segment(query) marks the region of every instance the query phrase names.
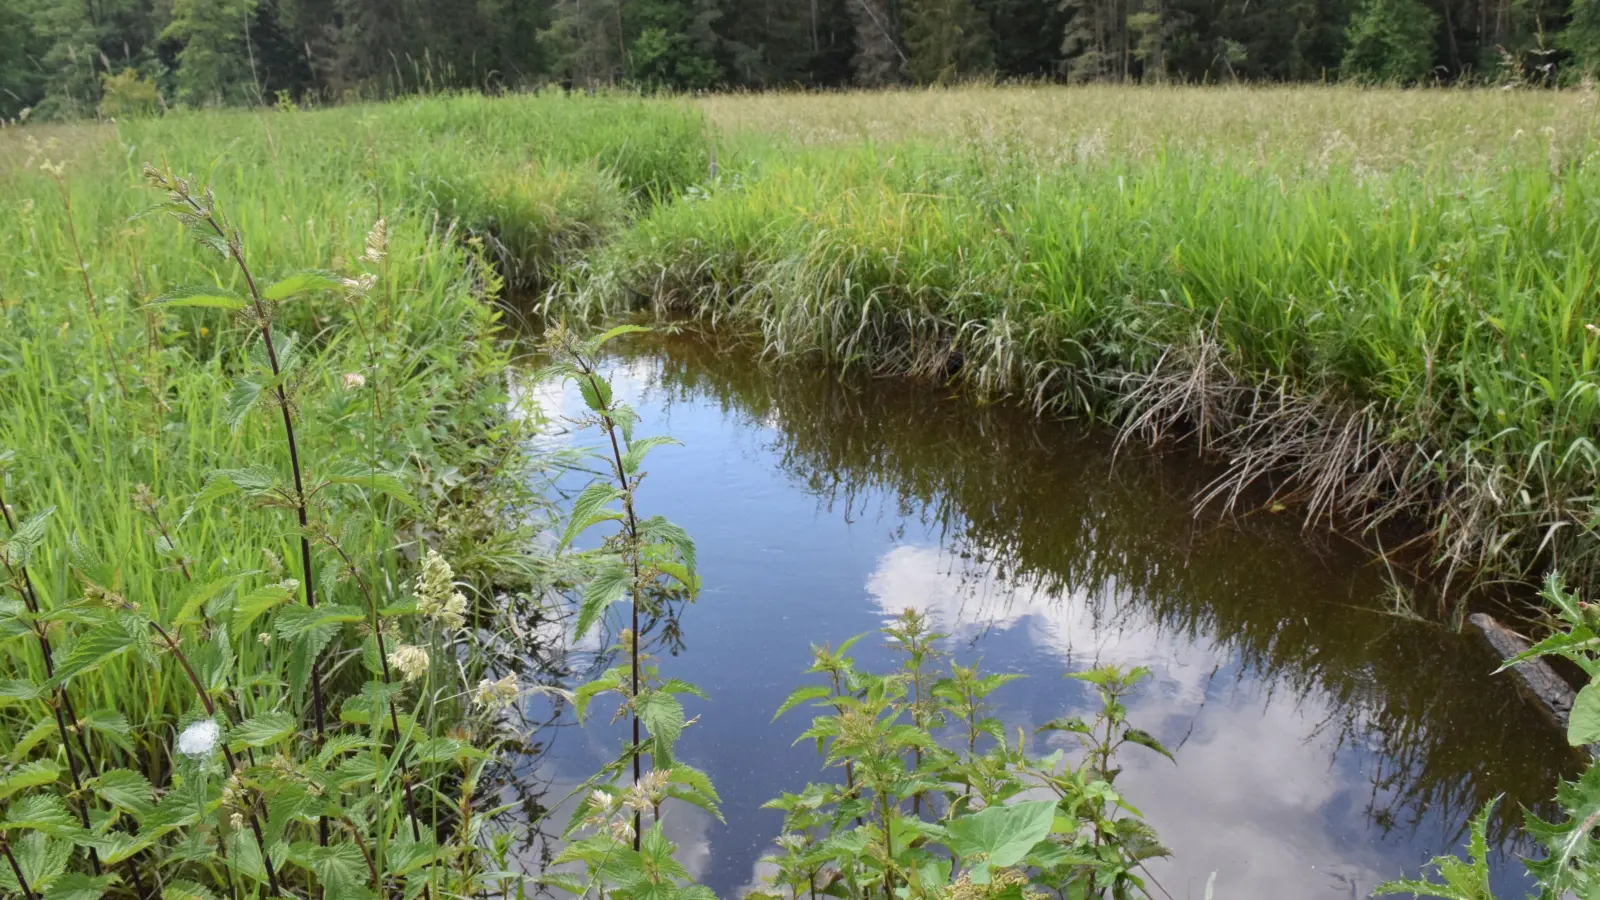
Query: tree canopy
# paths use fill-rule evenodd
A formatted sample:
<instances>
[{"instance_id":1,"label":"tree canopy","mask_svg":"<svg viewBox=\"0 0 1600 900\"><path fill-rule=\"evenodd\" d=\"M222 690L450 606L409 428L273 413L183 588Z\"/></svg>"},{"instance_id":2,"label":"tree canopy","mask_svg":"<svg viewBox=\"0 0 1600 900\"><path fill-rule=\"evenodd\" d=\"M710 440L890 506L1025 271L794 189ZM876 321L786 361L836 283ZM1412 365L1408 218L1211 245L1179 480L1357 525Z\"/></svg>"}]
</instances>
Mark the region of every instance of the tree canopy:
<instances>
[{"instance_id":1,"label":"tree canopy","mask_svg":"<svg viewBox=\"0 0 1600 900\"><path fill-rule=\"evenodd\" d=\"M1409 83L1479 79L1535 83L1577 79L1600 67L1600 0L165 0L0 0L0 118L127 115L173 103L192 106L378 98L427 89L464 88L493 91L555 85L580 88L616 84L671 90L867 86L946 83L973 78L1190 82L1362 80Z\"/></svg>"}]
</instances>

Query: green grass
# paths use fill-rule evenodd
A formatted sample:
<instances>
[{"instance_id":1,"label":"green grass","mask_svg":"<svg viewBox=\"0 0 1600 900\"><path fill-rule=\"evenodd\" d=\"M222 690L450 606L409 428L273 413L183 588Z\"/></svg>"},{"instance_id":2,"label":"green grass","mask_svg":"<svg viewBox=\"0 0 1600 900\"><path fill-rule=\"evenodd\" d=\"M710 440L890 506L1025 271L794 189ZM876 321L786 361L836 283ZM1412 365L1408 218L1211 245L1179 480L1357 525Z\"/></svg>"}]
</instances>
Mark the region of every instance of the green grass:
<instances>
[{"instance_id":1,"label":"green grass","mask_svg":"<svg viewBox=\"0 0 1600 900\"><path fill-rule=\"evenodd\" d=\"M578 308L611 315L650 296L655 308L760 333L769 355L938 377L951 374L987 397L1011 396L1047 412L1104 416L1141 438L1195 431L1233 464L1211 499L1235 503L1248 485L1266 480L1308 517L1361 528L1401 517L1429 528L1433 559L1450 569L1528 577L1556 564L1589 581L1596 574L1600 404L1596 381L1600 178L1591 115L1527 144L1427 144L1399 133L1369 163L1357 152L1324 154L1297 103L1346 109L1349 118L1386 106L1462 127L1471 102L1507 115L1482 124L1495 135L1543 120L1552 105L1588 111L1594 96L1377 92L1348 90L1034 92L1043 109L1078 98L1132 108L1123 140L1142 123L1149 141L1125 153L1063 161L1050 140L990 142L963 132L958 123L983 99L1017 99L1001 92L907 94L912 112L872 119L902 97L841 97L837 118L867 117L875 140L832 138L809 150L790 143L825 101L813 97L715 99L709 108L732 127L743 109L758 128L784 122L788 139L738 130L723 179L681 202L657 207L581 272ZM1137 112L1145 100L1171 108L1186 99L1231 117L1191 140ZM1322 141L1352 124L1335 116L1322 120ZM1263 123L1255 135L1229 126L1251 116ZM934 109L948 98L956 113L940 121Z\"/></svg>"}]
</instances>

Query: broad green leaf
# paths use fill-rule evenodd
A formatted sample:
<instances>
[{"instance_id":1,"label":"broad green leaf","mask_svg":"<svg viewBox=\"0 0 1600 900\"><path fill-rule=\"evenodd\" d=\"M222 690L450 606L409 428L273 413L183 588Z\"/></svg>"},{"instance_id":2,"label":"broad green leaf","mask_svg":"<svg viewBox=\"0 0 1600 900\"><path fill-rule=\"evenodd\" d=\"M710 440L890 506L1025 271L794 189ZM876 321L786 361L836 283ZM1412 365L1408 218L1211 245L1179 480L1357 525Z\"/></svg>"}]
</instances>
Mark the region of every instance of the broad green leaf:
<instances>
[{"instance_id":1,"label":"broad green leaf","mask_svg":"<svg viewBox=\"0 0 1600 900\"><path fill-rule=\"evenodd\" d=\"M640 720L648 730L649 734L668 751L675 745L685 727L686 717L682 704L675 696L658 691L652 691L637 697L636 708Z\"/></svg>"},{"instance_id":2,"label":"broad green leaf","mask_svg":"<svg viewBox=\"0 0 1600 900\"><path fill-rule=\"evenodd\" d=\"M96 876L78 872L70 872L61 874L45 893L44 900L99 900L106 895L111 884L119 880L119 876L110 873Z\"/></svg>"},{"instance_id":3,"label":"broad green leaf","mask_svg":"<svg viewBox=\"0 0 1600 900\"><path fill-rule=\"evenodd\" d=\"M46 534L49 519L53 514L55 507L49 506L34 513L18 524L15 530L6 541L0 544L0 556L10 565L14 567L27 565Z\"/></svg>"},{"instance_id":4,"label":"broad green leaf","mask_svg":"<svg viewBox=\"0 0 1600 900\"><path fill-rule=\"evenodd\" d=\"M1576 747L1584 746L1600 740L1600 684L1590 683L1582 688L1576 696L1569 717L1567 736L1570 745Z\"/></svg>"},{"instance_id":5,"label":"broad green leaf","mask_svg":"<svg viewBox=\"0 0 1600 900\"><path fill-rule=\"evenodd\" d=\"M196 307L240 310L249 304L247 299L230 290L217 286L190 286L173 290L158 297L149 305L167 307Z\"/></svg>"},{"instance_id":6,"label":"broad green leaf","mask_svg":"<svg viewBox=\"0 0 1600 900\"><path fill-rule=\"evenodd\" d=\"M261 585L239 598L234 607L233 625L235 632L244 633L257 617L293 599L294 592L283 583Z\"/></svg>"},{"instance_id":7,"label":"broad green leaf","mask_svg":"<svg viewBox=\"0 0 1600 900\"><path fill-rule=\"evenodd\" d=\"M22 790L54 783L63 774L60 766L52 760L41 759L15 767L0 777L0 801Z\"/></svg>"},{"instance_id":8,"label":"broad green leaf","mask_svg":"<svg viewBox=\"0 0 1600 900\"><path fill-rule=\"evenodd\" d=\"M681 445L681 442L669 437L661 436L653 436L639 439L630 443L622 458L624 473L630 476L635 475L639 470L645 457L649 451L657 447L667 445Z\"/></svg>"},{"instance_id":9,"label":"broad green leaf","mask_svg":"<svg viewBox=\"0 0 1600 900\"><path fill-rule=\"evenodd\" d=\"M262 395L264 387L261 383L245 378L240 378L235 383L228 397L226 413L226 419L232 431L238 431Z\"/></svg>"},{"instance_id":10,"label":"broad green leaf","mask_svg":"<svg viewBox=\"0 0 1600 900\"><path fill-rule=\"evenodd\" d=\"M162 895L162 900L216 900L215 896L210 889L190 880L174 880L165 885Z\"/></svg>"},{"instance_id":11,"label":"broad green leaf","mask_svg":"<svg viewBox=\"0 0 1600 900\"><path fill-rule=\"evenodd\" d=\"M422 507L406 488L404 481L397 475L357 464L335 468L325 476L329 483L360 487L372 492L390 497L420 516Z\"/></svg>"},{"instance_id":12,"label":"broad green leaf","mask_svg":"<svg viewBox=\"0 0 1600 900\"><path fill-rule=\"evenodd\" d=\"M831 689L825 685L813 685L799 688L792 692L783 702L773 717L774 722L785 713L802 703L809 701L827 698L831 693Z\"/></svg>"},{"instance_id":13,"label":"broad green leaf","mask_svg":"<svg viewBox=\"0 0 1600 900\"><path fill-rule=\"evenodd\" d=\"M1055 802L1050 800L1020 802L1010 806L991 806L977 813L955 818L944 825L950 836L950 849L961 857L970 857L979 853L986 854L985 861L989 867L1000 868L1016 865L1034 845L1048 836L1055 817Z\"/></svg>"},{"instance_id":14,"label":"broad green leaf","mask_svg":"<svg viewBox=\"0 0 1600 900\"><path fill-rule=\"evenodd\" d=\"M57 723L53 718L36 720L16 741L7 757L12 764L16 764L27 758L37 746L59 730Z\"/></svg>"},{"instance_id":15,"label":"broad green leaf","mask_svg":"<svg viewBox=\"0 0 1600 900\"><path fill-rule=\"evenodd\" d=\"M587 407L595 413L607 413L610 409L613 396L612 387L607 379L597 374L587 374L581 376L577 379L581 395Z\"/></svg>"},{"instance_id":16,"label":"broad green leaf","mask_svg":"<svg viewBox=\"0 0 1600 900\"><path fill-rule=\"evenodd\" d=\"M585 587L574 634L574 639L581 639L595 623L599 621L609 606L621 599L629 584L630 572L620 559L612 559L596 573Z\"/></svg>"},{"instance_id":17,"label":"broad green leaf","mask_svg":"<svg viewBox=\"0 0 1600 900\"><path fill-rule=\"evenodd\" d=\"M78 824L79 820L69 811L60 797L52 794L36 794L18 799L6 812L4 820L0 822L0 830L10 831L19 830L49 831Z\"/></svg>"},{"instance_id":18,"label":"broad green leaf","mask_svg":"<svg viewBox=\"0 0 1600 900\"><path fill-rule=\"evenodd\" d=\"M1175 761L1173 755L1152 735L1139 729L1126 728L1122 736L1128 741L1150 749L1169 759Z\"/></svg>"},{"instance_id":19,"label":"broad green leaf","mask_svg":"<svg viewBox=\"0 0 1600 900\"><path fill-rule=\"evenodd\" d=\"M75 844L66 840L56 839L39 832L31 832L12 842L10 846L18 867L33 890L47 890L64 871ZM10 865L0 865L0 889L19 897L22 893L16 877Z\"/></svg>"},{"instance_id":20,"label":"broad green leaf","mask_svg":"<svg viewBox=\"0 0 1600 900\"><path fill-rule=\"evenodd\" d=\"M587 486L573 502L567 526L557 547L564 550L581 533L598 522L618 519L622 516L618 511L604 508L609 504L623 497L625 493L603 481L595 481Z\"/></svg>"},{"instance_id":21,"label":"broad green leaf","mask_svg":"<svg viewBox=\"0 0 1600 900\"><path fill-rule=\"evenodd\" d=\"M95 786L95 793L108 804L141 816L151 809L155 795L155 789L143 774L126 769L114 769L101 772Z\"/></svg>"},{"instance_id":22,"label":"broad green leaf","mask_svg":"<svg viewBox=\"0 0 1600 900\"><path fill-rule=\"evenodd\" d=\"M228 736L230 748L237 752L247 747L263 747L277 742L293 734L296 729L297 722L294 716L285 712L263 712L244 721L230 730Z\"/></svg>"},{"instance_id":23,"label":"broad green leaf","mask_svg":"<svg viewBox=\"0 0 1600 900\"><path fill-rule=\"evenodd\" d=\"M265 299L280 302L296 295L320 291L338 290L343 288L345 282L337 274L324 270L313 270L298 271L283 278L264 289L261 294Z\"/></svg>"}]
</instances>

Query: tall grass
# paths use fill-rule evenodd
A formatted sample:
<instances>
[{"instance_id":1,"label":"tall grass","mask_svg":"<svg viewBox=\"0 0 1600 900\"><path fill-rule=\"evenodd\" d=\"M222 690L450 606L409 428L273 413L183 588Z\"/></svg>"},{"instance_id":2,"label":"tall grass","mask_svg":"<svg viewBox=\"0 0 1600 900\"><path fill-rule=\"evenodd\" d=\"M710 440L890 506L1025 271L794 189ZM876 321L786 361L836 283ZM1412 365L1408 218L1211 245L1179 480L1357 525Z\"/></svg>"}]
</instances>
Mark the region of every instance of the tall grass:
<instances>
[{"instance_id":1,"label":"tall grass","mask_svg":"<svg viewBox=\"0 0 1600 900\"><path fill-rule=\"evenodd\" d=\"M1530 575L1553 563L1575 572L1595 572L1597 448L1596 333L1597 171L1586 154L1463 168L1409 163L1381 170L1281 149L1262 159L1248 148L1191 153L1176 140L1151 152L1059 166L1029 147L972 146L960 140L880 143L797 150L755 141L730 176L685 201L656 208L597 257L577 292L579 309L613 313L649 297L654 308L760 332L769 354L959 380L989 396L1016 396L1043 411L1105 416L1150 439L1188 431L1229 456L1234 467L1209 497L1235 503L1247 486L1267 479L1310 520L1340 519L1370 526L1402 516L1429 524L1438 561L1451 569Z\"/></svg>"}]
</instances>

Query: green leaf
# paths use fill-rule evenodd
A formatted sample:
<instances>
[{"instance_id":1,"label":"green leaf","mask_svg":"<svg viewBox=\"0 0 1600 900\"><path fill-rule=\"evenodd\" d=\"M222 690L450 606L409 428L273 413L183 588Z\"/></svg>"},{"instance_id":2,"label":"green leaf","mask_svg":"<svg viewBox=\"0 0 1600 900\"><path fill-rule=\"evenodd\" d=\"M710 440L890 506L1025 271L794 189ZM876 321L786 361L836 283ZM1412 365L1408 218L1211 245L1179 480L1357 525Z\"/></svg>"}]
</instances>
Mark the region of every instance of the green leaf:
<instances>
[{"instance_id":1,"label":"green leaf","mask_svg":"<svg viewBox=\"0 0 1600 900\"><path fill-rule=\"evenodd\" d=\"M32 832L11 843L11 849L17 863L29 885L36 890L47 889L64 871L74 847L72 842L51 838L41 832ZM0 865L0 889L19 896L22 892L10 865Z\"/></svg>"},{"instance_id":2,"label":"green leaf","mask_svg":"<svg viewBox=\"0 0 1600 900\"><path fill-rule=\"evenodd\" d=\"M1175 760L1173 756L1155 737L1144 731L1133 728L1126 728L1123 734L1124 739L1130 742L1150 749L1171 760Z\"/></svg>"},{"instance_id":3,"label":"green leaf","mask_svg":"<svg viewBox=\"0 0 1600 900\"><path fill-rule=\"evenodd\" d=\"M237 576L230 576L203 582L193 582L187 585L180 597L179 605L166 624L179 628L197 621L200 617L196 615L213 599L235 583Z\"/></svg>"},{"instance_id":4,"label":"green leaf","mask_svg":"<svg viewBox=\"0 0 1600 900\"><path fill-rule=\"evenodd\" d=\"M420 515L423 511L421 506L406 488L405 483L399 476L356 463L334 469L324 477L329 483L355 486L390 497L405 506L413 512Z\"/></svg>"},{"instance_id":5,"label":"green leaf","mask_svg":"<svg viewBox=\"0 0 1600 900\"><path fill-rule=\"evenodd\" d=\"M54 783L60 777L62 770L54 761L41 759L15 767L0 778L0 799L5 799L21 790Z\"/></svg>"},{"instance_id":6,"label":"green leaf","mask_svg":"<svg viewBox=\"0 0 1600 900\"><path fill-rule=\"evenodd\" d=\"M773 717L773 722L790 710L802 703L809 701L827 698L831 693L831 689L825 685L813 685L799 688L792 692L783 702Z\"/></svg>"},{"instance_id":7,"label":"green leaf","mask_svg":"<svg viewBox=\"0 0 1600 900\"><path fill-rule=\"evenodd\" d=\"M196 307L238 310L247 306L249 301L231 290L217 286L188 286L171 291L156 298L149 306L174 307Z\"/></svg>"},{"instance_id":8,"label":"green leaf","mask_svg":"<svg viewBox=\"0 0 1600 900\"><path fill-rule=\"evenodd\" d=\"M34 513L18 524L8 540L0 544L0 554L8 564L14 567L27 565L45 536L49 519L53 514L55 507L49 506Z\"/></svg>"},{"instance_id":9,"label":"green leaf","mask_svg":"<svg viewBox=\"0 0 1600 900\"><path fill-rule=\"evenodd\" d=\"M636 708L640 720L664 751L669 751L679 738L685 726L686 718L682 704L675 696L658 691L652 691L637 697Z\"/></svg>"},{"instance_id":10,"label":"green leaf","mask_svg":"<svg viewBox=\"0 0 1600 900\"><path fill-rule=\"evenodd\" d=\"M608 607L622 598L630 579L630 572L620 559L613 559L596 573L585 587L574 634L575 639L581 639L602 616Z\"/></svg>"},{"instance_id":11,"label":"green leaf","mask_svg":"<svg viewBox=\"0 0 1600 900\"><path fill-rule=\"evenodd\" d=\"M986 854L985 863L993 869L1016 865L1034 845L1048 836L1055 817L1055 802L1050 800L1022 802L1009 806L991 806L977 813L958 817L945 824L950 837L949 848L959 856L970 857L979 853Z\"/></svg>"},{"instance_id":12,"label":"green leaf","mask_svg":"<svg viewBox=\"0 0 1600 900\"><path fill-rule=\"evenodd\" d=\"M152 807L155 796L155 789L143 774L127 769L113 769L100 773L95 786L95 793L108 804L139 816L145 815Z\"/></svg>"},{"instance_id":13,"label":"green leaf","mask_svg":"<svg viewBox=\"0 0 1600 900\"><path fill-rule=\"evenodd\" d=\"M558 549L566 549L579 534L601 521L621 519L620 512L604 508L610 503L623 497L625 493L603 481L595 481L587 486L574 501L567 526L558 545Z\"/></svg>"},{"instance_id":14,"label":"green leaf","mask_svg":"<svg viewBox=\"0 0 1600 900\"><path fill-rule=\"evenodd\" d=\"M1567 738L1571 746L1580 747L1600 740L1600 685L1592 682L1580 690L1575 698L1570 714L1567 732Z\"/></svg>"},{"instance_id":15,"label":"green leaf","mask_svg":"<svg viewBox=\"0 0 1600 900\"><path fill-rule=\"evenodd\" d=\"M69 872L62 875L49 887L44 896L44 900L99 900L107 894L109 887L119 877L112 874L93 876L85 873Z\"/></svg>"},{"instance_id":16,"label":"green leaf","mask_svg":"<svg viewBox=\"0 0 1600 900\"><path fill-rule=\"evenodd\" d=\"M53 718L37 720L16 742L7 757L12 764L18 763L25 759L32 751L36 747L50 736L58 731L58 726Z\"/></svg>"},{"instance_id":17,"label":"green leaf","mask_svg":"<svg viewBox=\"0 0 1600 900\"><path fill-rule=\"evenodd\" d=\"M187 880L174 880L165 885L162 895L162 900L216 900L215 895L207 888L195 882Z\"/></svg>"},{"instance_id":18,"label":"green leaf","mask_svg":"<svg viewBox=\"0 0 1600 900\"><path fill-rule=\"evenodd\" d=\"M70 828L80 821L68 810L61 798L52 794L36 794L19 799L7 811L4 821L0 821L0 829L5 831L20 830L50 831L61 828Z\"/></svg>"},{"instance_id":19,"label":"green leaf","mask_svg":"<svg viewBox=\"0 0 1600 900\"><path fill-rule=\"evenodd\" d=\"M609 412L613 394L611 385L607 379L596 374L587 374L581 376L577 379L581 395L587 407L595 413L605 413Z\"/></svg>"},{"instance_id":20,"label":"green leaf","mask_svg":"<svg viewBox=\"0 0 1600 900\"><path fill-rule=\"evenodd\" d=\"M653 436L639 439L630 443L622 458L623 470L625 474L631 476L637 473L645 457L651 449L659 446L670 445L677 445L681 446L681 442L669 437L661 436Z\"/></svg>"},{"instance_id":21,"label":"green leaf","mask_svg":"<svg viewBox=\"0 0 1600 900\"><path fill-rule=\"evenodd\" d=\"M234 607L233 627L236 632L244 633L257 617L291 600L294 596L291 590L280 583L265 585L255 588L238 600Z\"/></svg>"},{"instance_id":22,"label":"green leaf","mask_svg":"<svg viewBox=\"0 0 1600 900\"><path fill-rule=\"evenodd\" d=\"M295 732L297 724L295 717L287 712L264 712L245 720L230 730L228 736L230 748L236 752L247 747L264 747L282 740Z\"/></svg>"},{"instance_id":23,"label":"green leaf","mask_svg":"<svg viewBox=\"0 0 1600 900\"><path fill-rule=\"evenodd\" d=\"M311 269L293 273L272 284L262 291L262 295L265 299L276 302L281 302L297 295L320 291L339 290L343 288L344 282L337 274L324 270Z\"/></svg>"},{"instance_id":24,"label":"green leaf","mask_svg":"<svg viewBox=\"0 0 1600 900\"><path fill-rule=\"evenodd\" d=\"M590 344L591 350L597 350L605 344L617 337L630 334L647 333L653 330L644 326L624 324L612 328L595 338Z\"/></svg>"},{"instance_id":25,"label":"green leaf","mask_svg":"<svg viewBox=\"0 0 1600 900\"><path fill-rule=\"evenodd\" d=\"M228 399L225 418L231 430L236 432L246 420L249 413L254 407L263 393L264 387L261 383L241 377L235 383Z\"/></svg>"}]
</instances>

